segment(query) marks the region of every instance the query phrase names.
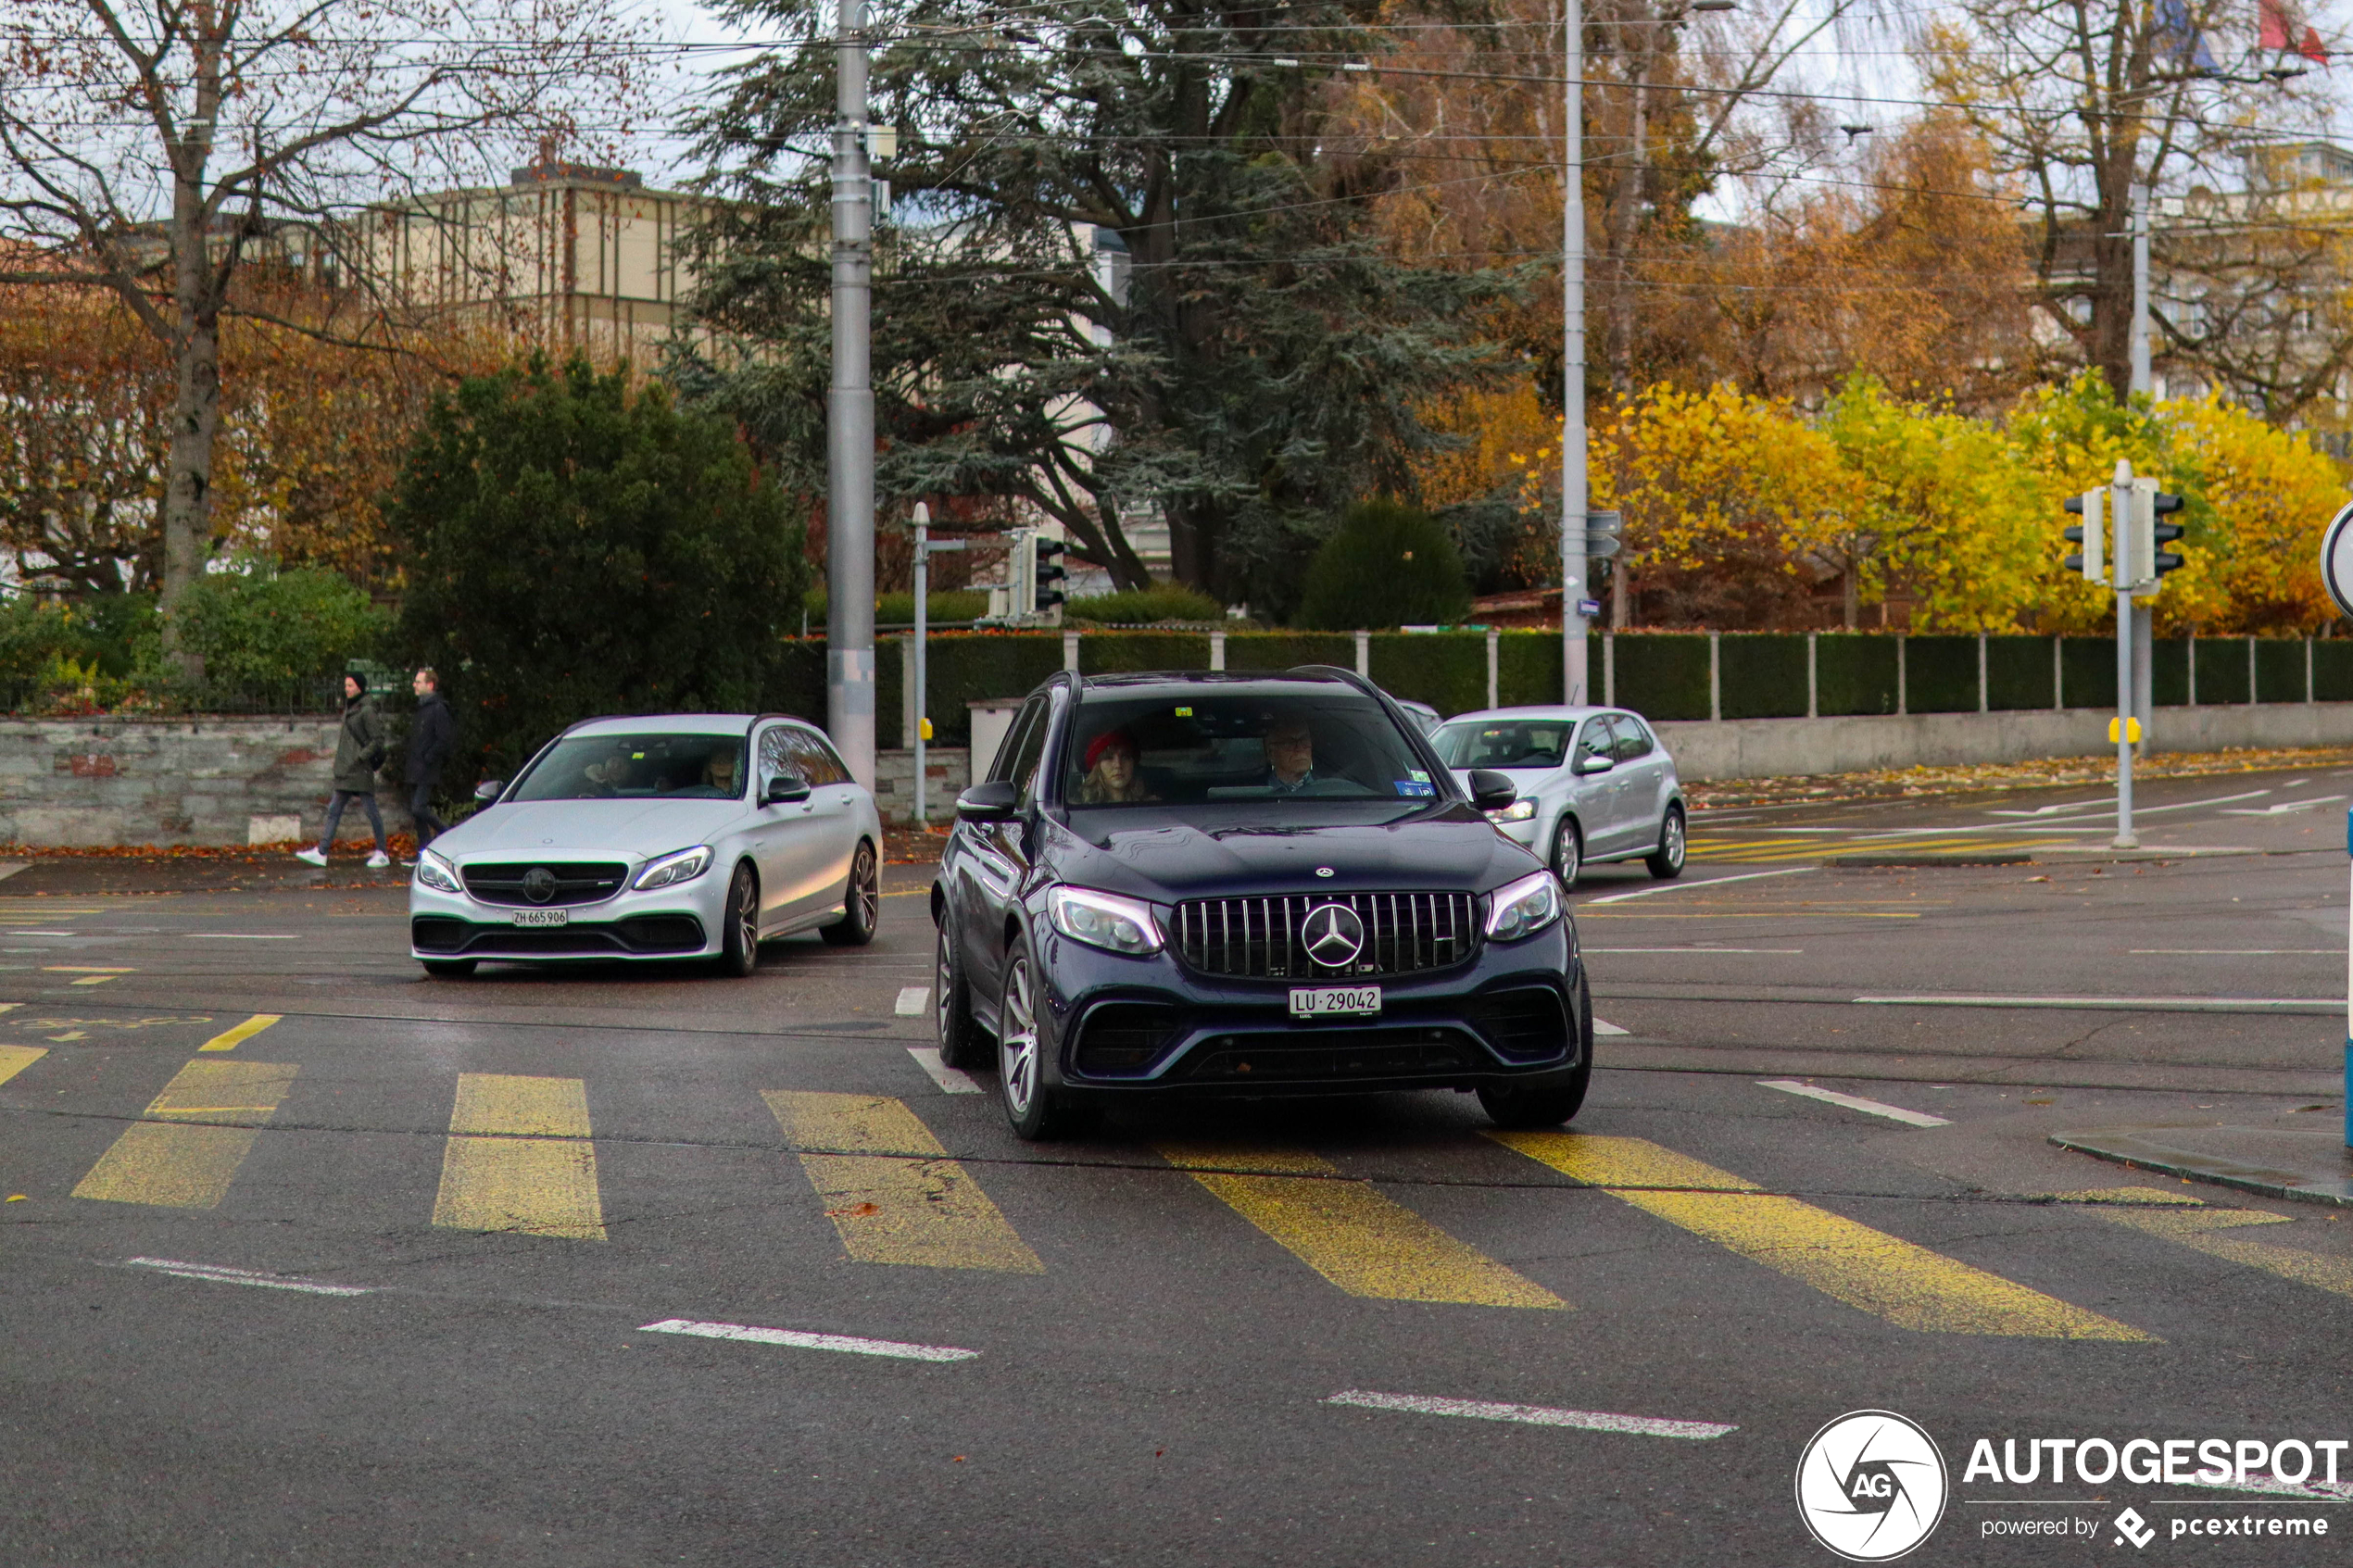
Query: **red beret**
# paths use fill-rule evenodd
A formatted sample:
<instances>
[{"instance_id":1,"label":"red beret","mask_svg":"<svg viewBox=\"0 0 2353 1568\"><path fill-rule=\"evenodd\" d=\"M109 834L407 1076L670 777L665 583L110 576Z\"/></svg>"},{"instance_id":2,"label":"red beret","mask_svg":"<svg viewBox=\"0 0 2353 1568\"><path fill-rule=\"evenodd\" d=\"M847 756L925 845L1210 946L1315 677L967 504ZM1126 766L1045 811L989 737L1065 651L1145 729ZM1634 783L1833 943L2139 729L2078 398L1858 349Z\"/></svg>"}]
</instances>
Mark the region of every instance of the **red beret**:
<instances>
[{"instance_id":1,"label":"red beret","mask_svg":"<svg viewBox=\"0 0 2353 1568\"><path fill-rule=\"evenodd\" d=\"M1132 737L1123 729L1114 728L1102 733L1090 742L1085 753L1084 771L1091 772L1099 761L1103 752L1114 746L1125 748L1132 755L1138 752L1138 748Z\"/></svg>"}]
</instances>

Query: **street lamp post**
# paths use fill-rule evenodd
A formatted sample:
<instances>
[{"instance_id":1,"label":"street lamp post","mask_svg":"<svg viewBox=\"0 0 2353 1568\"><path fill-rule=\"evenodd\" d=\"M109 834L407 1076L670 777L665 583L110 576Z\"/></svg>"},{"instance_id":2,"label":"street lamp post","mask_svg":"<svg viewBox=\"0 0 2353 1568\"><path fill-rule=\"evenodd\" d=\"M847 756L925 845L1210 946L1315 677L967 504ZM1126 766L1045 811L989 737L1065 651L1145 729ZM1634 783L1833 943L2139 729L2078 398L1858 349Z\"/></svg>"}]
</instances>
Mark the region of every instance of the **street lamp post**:
<instances>
[{"instance_id":1,"label":"street lamp post","mask_svg":"<svg viewBox=\"0 0 2353 1568\"><path fill-rule=\"evenodd\" d=\"M1563 299L1564 316L1561 557L1564 701L1575 706L1589 696L1587 620L1581 609L1586 592L1586 516L1589 501L1585 414L1585 221L1582 180L1582 0L1564 0L1565 19Z\"/></svg>"},{"instance_id":2,"label":"street lamp post","mask_svg":"<svg viewBox=\"0 0 2353 1568\"><path fill-rule=\"evenodd\" d=\"M871 790L875 781L875 540L874 411L870 362L873 190L867 149L869 47L865 37L866 0L838 0L836 49L837 112L832 162L832 376L828 408L827 730L856 780Z\"/></svg>"}]
</instances>

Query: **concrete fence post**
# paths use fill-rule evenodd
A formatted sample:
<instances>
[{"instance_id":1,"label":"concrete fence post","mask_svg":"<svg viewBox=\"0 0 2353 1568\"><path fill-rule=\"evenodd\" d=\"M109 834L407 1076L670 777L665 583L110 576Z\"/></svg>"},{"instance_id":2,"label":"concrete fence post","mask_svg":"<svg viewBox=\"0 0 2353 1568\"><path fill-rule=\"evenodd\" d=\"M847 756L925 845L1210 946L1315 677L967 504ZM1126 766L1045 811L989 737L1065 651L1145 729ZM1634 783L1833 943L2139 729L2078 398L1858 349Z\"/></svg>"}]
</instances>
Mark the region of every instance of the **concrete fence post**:
<instances>
[{"instance_id":1,"label":"concrete fence post","mask_svg":"<svg viewBox=\"0 0 2353 1568\"><path fill-rule=\"evenodd\" d=\"M2185 706L2193 709L2198 706L2197 700L2196 638L2194 633L2186 638L2186 664L2187 668Z\"/></svg>"},{"instance_id":2,"label":"concrete fence post","mask_svg":"<svg viewBox=\"0 0 2353 1568\"><path fill-rule=\"evenodd\" d=\"M1486 705L1491 709L1500 707L1500 632L1491 626L1485 635L1486 672Z\"/></svg>"},{"instance_id":3,"label":"concrete fence post","mask_svg":"<svg viewBox=\"0 0 2353 1568\"><path fill-rule=\"evenodd\" d=\"M1978 712L1984 713L1990 711L1988 636L1982 631L1977 637L1977 660Z\"/></svg>"},{"instance_id":4,"label":"concrete fence post","mask_svg":"<svg viewBox=\"0 0 2353 1568\"><path fill-rule=\"evenodd\" d=\"M901 684L900 737L897 746L902 749L914 746L922 716L918 713L915 640L912 636L899 639L902 671Z\"/></svg>"},{"instance_id":5,"label":"concrete fence post","mask_svg":"<svg viewBox=\"0 0 2353 1568\"><path fill-rule=\"evenodd\" d=\"M1603 635L1603 688L1605 706L1615 706L1615 633L1606 632Z\"/></svg>"},{"instance_id":6,"label":"concrete fence post","mask_svg":"<svg viewBox=\"0 0 2353 1568\"><path fill-rule=\"evenodd\" d=\"M1064 670L1073 672L1078 671L1080 667L1080 634L1075 631L1065 631L1063 637Z\"/></svg>"},{"instance_id":7,"label":"concrete fence post","mask_svg":"<svg viewBox=\"0 0 2353 1568\"><path fill-rule=\"evenodd\" d=\"M1358 674L1369 679L1369 646L1370 632L1361 630L1353 633L1355 670Z\"/></svg>"},{"instance_id":8,"label":"concrete fence post","mask_svg":"<svg viewBox=\"0 0 2353 1568\"><path fill-rule=\"evenodd\" d=\"M1226 662L1227 651L1225 632L1212 632L1209 636L1209 669L1214 671L1223 671L1227 667Z\"/></svg>"},{"instance_id":9,"label":"concrete fence post","mask_svg":"<svg viewBox=\"0 0 2353 1568\"><path fill-rule=\"evenodd\" d=\"M2249 684L2248 706L2255 706L2261 700L2259 686L2259 664L2256 636L2249 634L2246 639L2247 670Z\"/></svg>"},{"instance_id":10,"label":"concrete fence post","mask_svg":"<svg viewBox=\"0 0 2353 1568\"><path fill-rule=\"evenodd\" d=\"M1806 716L1810 719L1818 717L1818 632L1808 632L1806 643Z\"/></svg>"},{"instance_id":11,"label":"concrete fence post","mask_svg":"<svg viewBox=\"0 0 2353 1568\"><path fill-rule=\"evenodd\" d=\"M1720 721L1722 717L1721 704L1720 660L1720 633L1712 630L1708 633L1709 671L1709 718L1711 721Z\"/></svg>"},{"instance_id":12,"label":"concrete fence post","mask_svg":"<svg viewBox=\"0 0 2353 1568\"><path fill-rule=\"evenodd\" d=\"M1906 715L1908 710L1907 638L1906 634L1899 633L1896 638L1896 655L1897 716Z\"/></svg>"},{"instance_id":13,"label":"concrete fence post","mask_svg":"<svg viewBox=\"0 0 2353 1568\"><path fill-rule=\"evenodd\" d=\"M2315 703L2314 659L2314 639L2308 637L2304 639L2304 701L2308 706Z\"/></svg>"},{"instance_id":14,"label":"concrete fence post","mask_svg":"<svg viewBox=\"0 0 2353 1568\"><path fill-rule=\"evenodd\" d=\"M2063 636L2055 635L2053 639L2053 654L2054 711L2062 711L2065 707L2064 678Z\"/></svg>"}]
</instances>

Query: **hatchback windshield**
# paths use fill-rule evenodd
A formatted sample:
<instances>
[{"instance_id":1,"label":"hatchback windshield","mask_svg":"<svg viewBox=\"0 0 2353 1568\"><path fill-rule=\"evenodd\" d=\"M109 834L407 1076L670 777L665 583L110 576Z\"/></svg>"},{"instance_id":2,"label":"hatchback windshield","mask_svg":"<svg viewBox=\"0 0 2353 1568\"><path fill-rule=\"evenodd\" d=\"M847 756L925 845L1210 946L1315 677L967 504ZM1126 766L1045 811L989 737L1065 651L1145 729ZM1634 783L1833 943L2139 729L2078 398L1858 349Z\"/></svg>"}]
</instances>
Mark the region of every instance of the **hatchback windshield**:
<instances>
[{"instance_id":1,"label":"hatchback windshield","mask_svg":"<svg viewBox=\"0 0 2353 1568\"><path fill-rule=\"evenodd\" d=\"M704 734L598 734L569 736L558 741L517 784L513 798L520 801L613 798L721 799L741 797L746 775L744 737Z\"/></svg>"},{"instance_id":2,"label":"hatchback windshield","mask_svg":"<svg viewBox=\"0 0 2353 1568\"><path fill-rule=\"evenodd\" d=\"M1549 769L1560 767L1576 724L1574 720L1458 722L1442 727L1432 738L1433 745L1450 767L1459 769Z\"/></svg>"},{"instance_id":3,"label":"hatchback windshield","mask_svg":"<svg viewBox=\"0 0 2353 1568\"><path fill-rule=\"evenodd\" d=\"M1281 798L1341 800L1435 798L1441 793L1428 768L1384 710L1366 697L1344 688L1269 695L1223 694L1213 688L1151 698L1088 698L1080 707L1064 779L1063 798L1072 807L1199 804Z\"/></svg>"}]
</instances>

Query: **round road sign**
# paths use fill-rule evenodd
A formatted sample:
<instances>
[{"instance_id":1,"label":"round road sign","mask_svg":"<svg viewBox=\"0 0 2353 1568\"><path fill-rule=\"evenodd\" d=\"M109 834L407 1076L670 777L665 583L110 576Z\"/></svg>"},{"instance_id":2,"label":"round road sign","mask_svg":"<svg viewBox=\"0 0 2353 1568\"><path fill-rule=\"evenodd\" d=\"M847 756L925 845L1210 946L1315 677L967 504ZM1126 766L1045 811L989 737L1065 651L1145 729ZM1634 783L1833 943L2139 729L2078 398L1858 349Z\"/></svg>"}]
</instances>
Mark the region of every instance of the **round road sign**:
<instances>
[{"instance_id":1,"label":"round road sign","mask_svg":"<svg viewBox=\"0 0 2353 1568\"><path fill-rule=\"evenodd\" d=\"M2324 587L2341 614L2353 618L2353 504L2349 504L2334 517L2325 533L2321 551L2320 567Z\"/></svg>"}]
</instances>

